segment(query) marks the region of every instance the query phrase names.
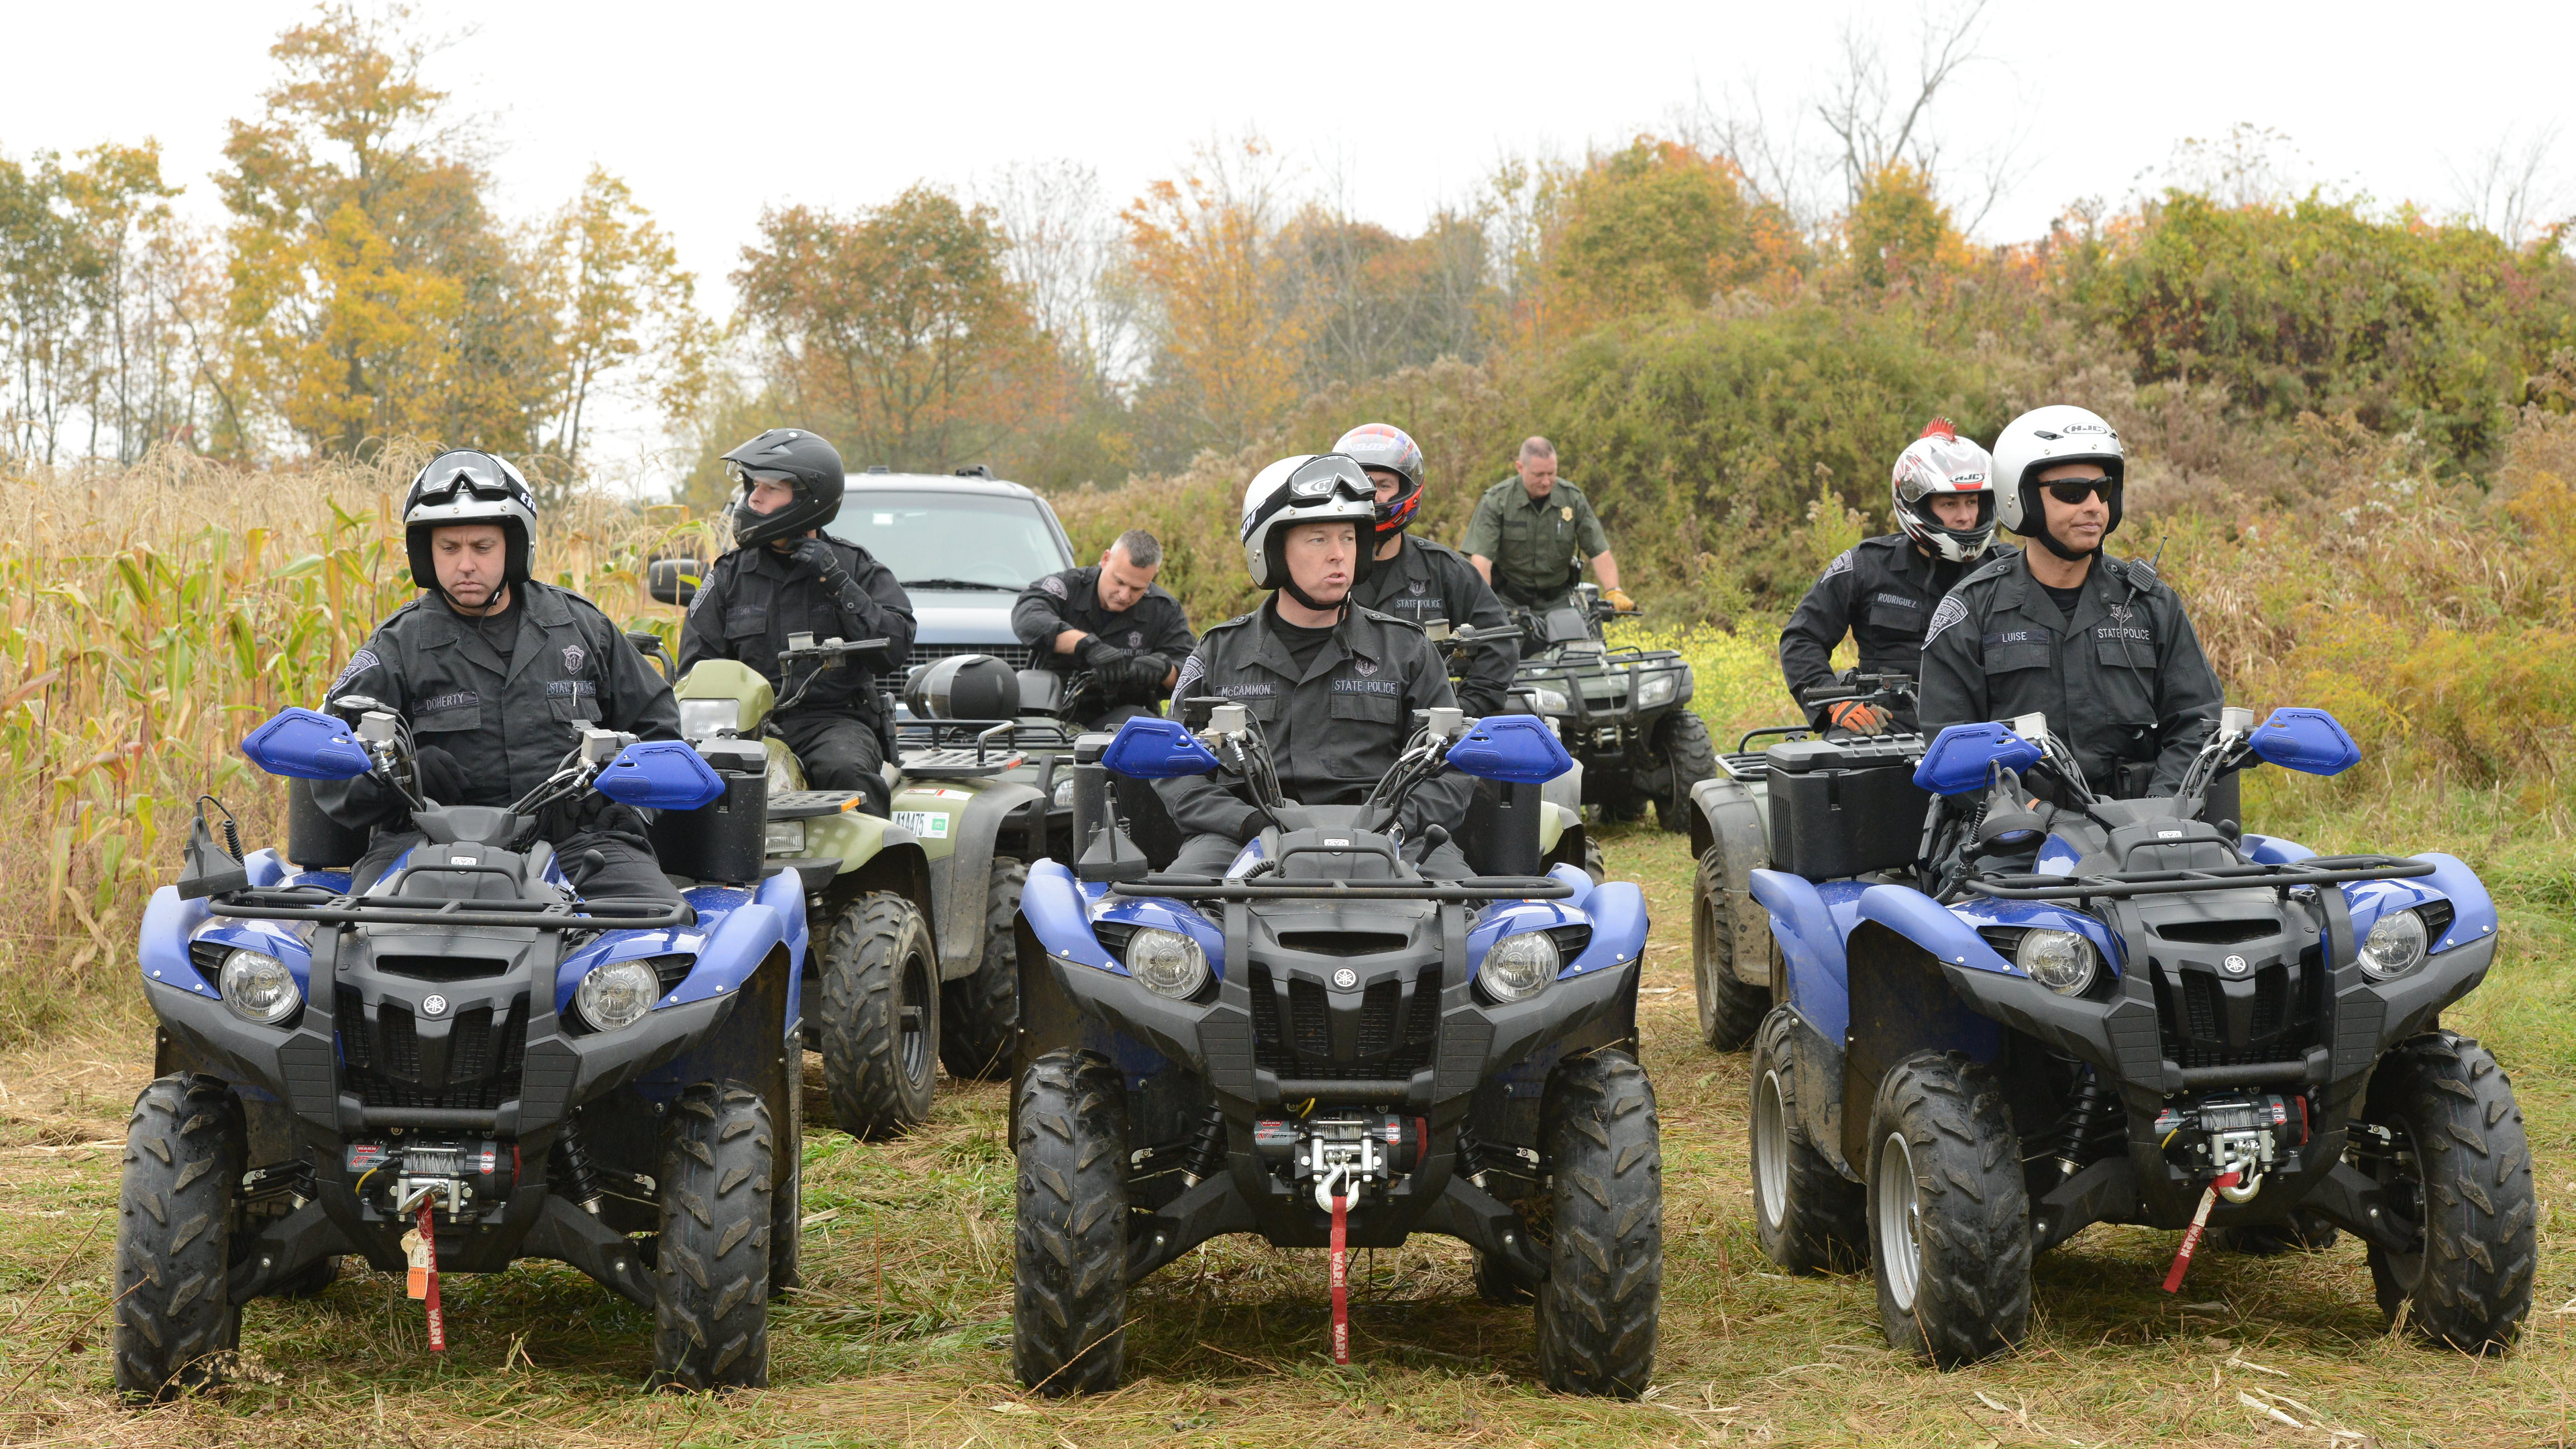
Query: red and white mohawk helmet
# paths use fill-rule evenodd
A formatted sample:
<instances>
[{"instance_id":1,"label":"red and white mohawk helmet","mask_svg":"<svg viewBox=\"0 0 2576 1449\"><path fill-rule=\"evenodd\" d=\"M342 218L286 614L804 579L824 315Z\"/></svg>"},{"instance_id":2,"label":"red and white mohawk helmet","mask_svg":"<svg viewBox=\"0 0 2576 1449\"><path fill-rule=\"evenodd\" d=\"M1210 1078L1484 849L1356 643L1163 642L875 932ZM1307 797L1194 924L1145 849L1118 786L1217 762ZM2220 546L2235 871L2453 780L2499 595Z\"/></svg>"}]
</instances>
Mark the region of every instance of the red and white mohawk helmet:
<instances>
[{"instance_id":1,"label":"red and white mohawk helmet","mask_svg":"<svg viewBox=\"0 0 2576 1449\"><path fill-rule=\"evenodd\" d=\"M1937 558L1964 563L1982 557L1992 546L1997 520L1996 497L1992 481L1993 461L1984 447L1959 435L1948 418L1935 418L1899 456L1892 473L1893 516L1903 532ZM1967 530L1945 527L1930 509L1929 500L1942 495L1976 498L1976 523Z\"/></svg>"}]
</instances>

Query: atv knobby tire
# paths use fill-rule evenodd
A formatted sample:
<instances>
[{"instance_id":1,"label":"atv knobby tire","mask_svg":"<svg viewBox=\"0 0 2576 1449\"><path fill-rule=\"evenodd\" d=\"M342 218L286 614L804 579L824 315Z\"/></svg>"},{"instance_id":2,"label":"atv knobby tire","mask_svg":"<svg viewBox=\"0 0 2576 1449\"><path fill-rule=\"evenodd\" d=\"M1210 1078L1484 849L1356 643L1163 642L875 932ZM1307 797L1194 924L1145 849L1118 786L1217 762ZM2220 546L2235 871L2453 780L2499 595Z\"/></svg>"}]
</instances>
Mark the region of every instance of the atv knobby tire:
<instances>
[{"instance_id":1,"label":"atv knobby tire","mask_svg":"<svg viewBox=\"0 0 2576 1449\"><path fill-rule=\"evenodd\" d=\"M1659 826L1668 833L1687 834L1695 811L1690 792L1697 783L1719 774L1719 762L1705 722L1687 707L1678 708L1658 726L1655 740L1657 751L1669 765L1670 781L1665 791L1655 797L1654 806Z\"/></svg>"},{"instance_id":2,"label":"atv knobby tire","mask_svg":"<svg viewBox=\"0 0 2576 1449\"><path fill-rule=\"evenodd\" d=\"M1662 1263L1659 1122L1653 1090L1643 1069L1624 1052L1602 1051L1561 1063L1546 1086L1541 1106L1541 1132L1552 1180L1549 1278L1538 1288L1536 1356L1542 1378L1553 1391L1633 1398L1648 1386L1655 1357Z\"/></svg>"},{"instance_id":3,"label":"atv knobby tire","mask_svg":"<svg viewBox=\"0 0 2576 1449\"><path fill-rule=\"evenodd\" d=\"M2510 1346L2531 1307L2536 1260L2534 1184L2525 1127L2506 1074L2482 1045L2450 1031L2435 1031L2407 1040L2381 1059L2371 1079L2363 1119L2394 1130L2400 1159L2380 1158L2381 1180L2392 1183L2392 1196L2421 1213L2418 1251L2395 1255L2373 1245L2367 1256L2381 1310L2427 1341L2478 1355Z\"/></svg>"},{"instance_id":4,"label":"atv knobby tire","mask_svg":"<svg viewBox=\"0 0 2576 1449\"><path fill-rule=\"evenodd\" d=\"M1606 853L1600 842L1586 830L1584 841L1582 867L1595 886L1607 883L1608 877Z\"/></svg>"},{"instance_id":5,"label":"atv knobby tire","mask_svg":"<svg viewBox=\"0 0 2576 1449\"><path fill-rule=\"evenodd\" d=\"M1961 1053L1922 1053L1907 1058L1883 1078L1871 1111L1868 1197L1871 1257L1883 1330L1891 1346L1948 1368L1982 1359L2020 1341L2027 1329L2031 1297L2031 1241L2026 1190L2016 1134L2003 1092L1991 1073Z\"/></svg>"},{"instance_id":6,"label":"atv knobby tire","mask_svg":"<svg viewBox=\"0 0 2576 1449\"><path fill-rule=\"evenodd\" d=\"M976 971L942 985L941 1058L951 1075L962 1080L994 1080L1009 1075L1018 1020L1016 922L1028 867L1016 859L995 857L989 877L985 913L986 928L981 959Z\"/></svg>"},{"instance_id":7,"label":"atv knobby tire","mask_svg":"<svg viewBox=\"0 0 2576 1449\"><path fill-rule=\"evenodd\" d=\"M1766 1016L1753 1045L1750 1136L1757 1237L1767 1257L1787 1272L1800 1275L1855 1269L1867 1259L1866 1193L1862 1185L1848 1180L1813 1143L1797 1094L1796 1050L1799 1038L1795 1013L1784 1003Z\"/></svg>"},{"instance_id":8,"label":"atv knobby tire","mask_svg":"<svg viewBox=\"0 0 2576 1449\"><path fill-rule=\"evenodd\" d=\"M1770 988L1745 983L1737 976L1734 918L1727 886L1728 871L1723 845L1713 845L1700 857L1694 889L1693 936L1695 985L1701 1035L1707 1045L1722 1052L1734 1052L1750 1044L1772 1007Z\"/></svg>"},{"instance_id":9,"label":"atv knobby tire","mask_svg":"<svg viewBox=\"0 0 2576 1449\"><path fill-rule=\"evenodd\" d=\"M802 1157L804 1114L800 1051L791 1053L783 1097L788 1120L773 1145L770 1246L769 1297L775 1302L801 1287Z\"/></svg>"},{"instance_id":10,"label":"atv knobby tire","mask_svg":"<svg viewBox=\"0 0 2576 1449\"><path fill-rule=\"evenodd\" d=\"M674 1102L665 1131L658 1192L661 1212L653 1272L655 1290L654 1369L657 1381L693 1392L768 1385L767 1326L773 1226L772 1185L776 1151L770 1116L760 1094L736 1082L692 1085Z\"/></svg>"},{"instance_id":11,"label":"atv knobby tire","mask_svg":"<svg viewBox=\"0 0 2576 1449\"><path fill-rule=\"evenodd\" d=\"M936 1075L940 996L935 952L928 926L916 906L899 894L877 891L858 898L832 917L824 932L819 970L821 985L820 1041L827 1092L838 1124L853 1137L874 1138L897 1134L921 1122L931 1110Z\"/></svg>"},{"instance_id":12,"label":"atv knobby tire","mask_svg":"<svg viewBox=\"0 0 2576 1449\"><path fill-rule=\"evenodd\" d=\"M219 1380L219 1355L238 1347L240 1311L230 1300L228 1277L234 1190L244 1169L245 1129L241 1103L226 1084L212 1077L186 1074L161 1077L145 1086L132 1111L124 1157L115 1263L114 1383L127 1398L155 1401Z\"/></svg>"},{"instance_id":13,"label":"atv knobby tire","mask_svg":"<svg viewBox=\"0 0 2576 1449\"><path fill-rule=\"evenodd\" d=\"M1022 1385L1049 1396L1114 1390L1123 1366L1127 1247L1125 1092L1116 1066L1096 1054L1068 1050L1048 1053L1031 1064L1018 1083L1014 1327L1016 1370Z\"/></svg>"}]
</instances>

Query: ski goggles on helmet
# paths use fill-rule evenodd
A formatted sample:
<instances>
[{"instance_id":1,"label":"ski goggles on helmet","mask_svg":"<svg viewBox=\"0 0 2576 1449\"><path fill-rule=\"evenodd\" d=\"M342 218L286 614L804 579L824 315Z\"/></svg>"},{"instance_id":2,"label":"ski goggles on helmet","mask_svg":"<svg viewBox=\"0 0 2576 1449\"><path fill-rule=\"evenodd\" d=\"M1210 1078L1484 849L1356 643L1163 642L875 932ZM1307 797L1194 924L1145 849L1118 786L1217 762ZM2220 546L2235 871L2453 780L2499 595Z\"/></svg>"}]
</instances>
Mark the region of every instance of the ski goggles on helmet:
<instances>
[{"instance_id":1,"label":"ski goggles on helmet","mask_svg":"<svg viewBox=\"0 0 2576 1449\"><path fill-rule=\"evenodd\" d=\"M418 482L414 505L435 505L453 502L462 494L486 501L527 500L526 492L518 483L480 454L456 454L435 459Z\"/></svg>"},{"instance_id":2,"label":"ski goggles on helmet","mask_svg":"<svg viewBox=\"0 0 2576 1449\"><path fill-rule=\"evenodd\" d=\"M2041 485L2056 501L2068 506L2080 505L2099 491L2106 506L2116 504L2120 501L2121 481L2106 474L2094 477L2054 480Z\"/></svg>"},{"instance_id":3,"label":"ski goggles on helmet","mask_svg":"<svg viewBox=\"0 0 2576 1449\"><path fill-rule=\"evenodd\" d=\"M1328 454L1315 457L1293 472L1282 490L1293 505L1309 505L1335 496L1375 504L1376 484L1354 461L1344 456Z\"/></svg>"}]
</instances>

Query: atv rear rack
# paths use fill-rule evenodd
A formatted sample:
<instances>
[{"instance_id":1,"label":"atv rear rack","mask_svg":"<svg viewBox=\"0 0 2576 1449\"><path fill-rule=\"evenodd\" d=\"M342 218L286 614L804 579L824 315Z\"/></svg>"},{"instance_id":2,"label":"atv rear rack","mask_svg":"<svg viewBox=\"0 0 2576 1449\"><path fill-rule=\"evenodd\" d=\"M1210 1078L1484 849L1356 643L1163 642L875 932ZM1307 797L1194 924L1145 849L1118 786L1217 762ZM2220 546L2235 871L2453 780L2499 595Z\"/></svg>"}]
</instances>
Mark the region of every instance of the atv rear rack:
<instances>
[{"instance_id":1,"label":"atv rear rack","mask_svg":"<svg viewBox=\"0 0 2576 1449\"><path fill-rule=\"evenodd\" d=\"M2437 868L2432 862L2384 855L2323 856L2281 865L2254 863L2181 870L2118 872L2088 876L2025 874L1972 877L1962 883L1966 889L1994 898L2013 900L2114 899L2232 889L2287 889L2355 881L2431 876Z\"/></svg>"},{"instance_id":2,"label":"atv rear rack","mask_svg":"<svg viewBox=\"0 0 2576 1449\"><path fill-rule=\"evenodd\" d=\"M248 890L218 896L209 901L209 914L226 918L307 921L329 924L462 926L566 930L648 929L691 925L696 921L694 909L685 903L667 906L641 901L591 901L578 910L560 902L451 900L436 906L386 904L388 897L333 896L325 905L299 904L312 898L307 891ZM466 867L439 867L440 872L465 873Z\"/></svg>"}]
</instances>

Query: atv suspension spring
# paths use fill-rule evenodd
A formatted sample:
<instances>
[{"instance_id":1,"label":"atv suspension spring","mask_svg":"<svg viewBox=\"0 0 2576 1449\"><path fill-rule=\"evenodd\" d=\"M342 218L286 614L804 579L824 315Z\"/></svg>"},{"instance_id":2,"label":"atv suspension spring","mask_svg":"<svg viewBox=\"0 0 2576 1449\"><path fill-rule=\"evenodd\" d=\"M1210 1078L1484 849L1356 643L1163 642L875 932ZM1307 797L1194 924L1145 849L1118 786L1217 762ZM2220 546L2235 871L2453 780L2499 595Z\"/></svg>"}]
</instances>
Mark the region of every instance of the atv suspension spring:
<instances>
[{"instance_id":1,"label":"atv suspension spring","mask_svg":"<svg viewBox=\"0 0 2576 1449\"><path fill-rule=\"evenodd\" d=\"M1193 1188L1201 1181L1216 1175L1224 1165L1225 1145L1225 1128L1221 1112L1211 1109L1185 1153L1184 1183Z\"/></svg>"},{"instance_id":2,"label":"atv suspension spring","mask_svg":"<svg viewBox=\"0 0 2576 1449\"><path fill-rule=\"evenodd\" d=\"M2109 1105L2109 1096L2102 1088L2092 1068L2087 1065L2077 1084L2075 1094L2061 1120L2059 1131L2060 1140L2056 1158L2062 1180L2074 1176L2085 1164L2085 1156Z\"/></svg>"},{"instance_id":3,"label":"atv suspension spring","mask_svg":"<svg viewBox=\"0 0 2576 1449\"><path fill-rule=\"evenodd\" d=\"M578 1135L577 1119L567 1120L557 1145L556 1152L568 1194L584 1211L594 1216L598 1216L603 1192L590 1159Z\"/></svg>"}]
</instances>

